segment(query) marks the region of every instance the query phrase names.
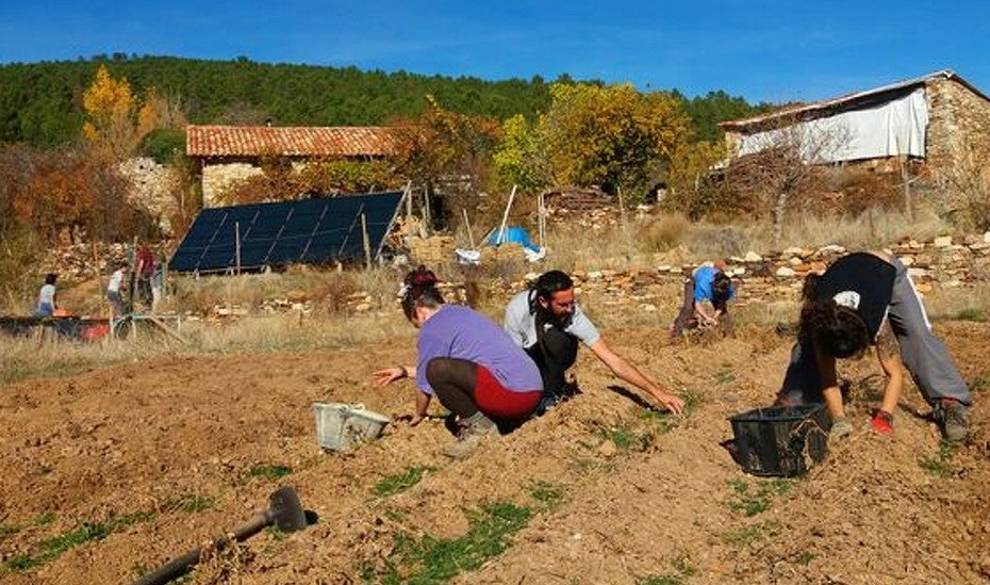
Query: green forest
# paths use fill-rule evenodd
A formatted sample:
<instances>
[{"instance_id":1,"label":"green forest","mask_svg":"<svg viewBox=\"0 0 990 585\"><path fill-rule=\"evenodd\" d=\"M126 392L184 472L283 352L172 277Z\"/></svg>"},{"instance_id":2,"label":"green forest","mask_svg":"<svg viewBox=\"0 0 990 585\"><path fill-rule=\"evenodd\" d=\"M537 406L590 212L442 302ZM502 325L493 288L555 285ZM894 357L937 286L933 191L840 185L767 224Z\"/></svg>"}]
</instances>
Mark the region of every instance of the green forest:
<instances>
[{"instance_id":1,"label":"green forest","mask_svg":"<svg viewBox=\"0 0 990 585\"><path fill-rule=\"evenodd\" d=\"M403 72L363 71L353 67L340 68L310 65L257 63L241 57L233 62L116 54L72 61L0 64L0 142L22 142L38 146L54 146L78 140L85 117L81 97L102 63L115 78L125 78L140 96L149 86L180 102L188 120L193 123L259 124L270 118L275 125L372 125L417 116L428 106L426 95L432 95L445 108L465 114L483 116L503 120L520 113L530 120L550 104L550 84L574 82L566 75L550 82L538 77L492 81L471 77L428 76ZM698 139L712 140L718 138L717 122L767 110L770 104L750 104L721 90L690 98L674 91L692 120ZM598 80L579 82L602 85Z\"/></svg>"}]
</instances>

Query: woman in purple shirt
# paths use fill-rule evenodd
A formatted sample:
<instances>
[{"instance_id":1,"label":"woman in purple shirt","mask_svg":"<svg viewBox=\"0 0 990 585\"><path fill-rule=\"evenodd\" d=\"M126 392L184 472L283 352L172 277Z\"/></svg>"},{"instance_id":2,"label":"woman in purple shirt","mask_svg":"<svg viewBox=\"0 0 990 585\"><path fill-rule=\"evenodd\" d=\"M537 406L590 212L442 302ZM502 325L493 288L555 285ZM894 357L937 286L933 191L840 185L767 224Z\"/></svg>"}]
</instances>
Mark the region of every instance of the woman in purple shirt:
<instances>
[{"instance_id":1,"label":"woman in purple shirt","mask_svg":"<svg viewBox=\"0 0 990 585\"><path fill-rule=\"evenodd\" d=\"M380 384L385 385L406 377L415 378L417 387L416 412L410 424L416 425L424 419L433 394L457 417L459 429L457 442L446 449L445 454L456 459L466 456L488 435L498 431L493 420L524 420L536 410L542 395L542 378L534 362L517 346L503 329L481 314L466 307L446 305L437 286L437 276L421 266L406 276L402 300L402 307L408 320L420 330L417 343L418 361L415 367L399 366L374 372Z\"/></svg>"}]
</instances>

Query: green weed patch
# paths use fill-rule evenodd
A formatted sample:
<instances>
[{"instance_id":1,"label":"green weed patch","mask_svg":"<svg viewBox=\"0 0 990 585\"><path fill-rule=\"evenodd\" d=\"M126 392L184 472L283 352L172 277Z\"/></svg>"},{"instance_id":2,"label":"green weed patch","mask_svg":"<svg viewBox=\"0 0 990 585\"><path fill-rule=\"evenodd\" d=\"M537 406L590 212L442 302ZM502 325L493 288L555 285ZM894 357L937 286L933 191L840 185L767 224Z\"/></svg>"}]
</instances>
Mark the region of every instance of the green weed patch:
<instances>
[{"instance_id":1,"label":"green weed patch","mask_svg":"<svg viewBox=\"0 0 990 585\"><path fill-rule=\"evenodd\" d=\"M359 572L366 583L378 583L382 585L437 585L445 583L462 572L478 569L485 561L504 552L508 546L508 537L525 527L532 515L530 508L502 502L486 505L469 516L470 527L467 533L461 537L441 539L428 536L417 539L404 535L396 535L394 551L386 562L383 574L376 572L374 566L366 563Z\"/></svg>"},{"instance_id":2,"label":"green weed patch","mask_svg":"<svg viewBox=\"0 0 990 585\"><path fill-rule=\"evenodd\" d=\"M737 479L728 482L736 496L728 502L728 506L734 511L743 513L748 517L754 516L770 508L774 498L785 495L790 491L792 484L791 480L782 479L760 482L752 486L742 479Z\"/></svg>"},{"instance_id":3,"label":"green weed patch","mask_svg":"<svg viewBox=\"0 0 990 585\"><path fill-rule=\"evenodd\" d=\"M247 474L251 477L261 477L273 481L286 476L292 473L292 468L287 466L272 464L268 464L264 465L258 465L251 467Z\"/></svg>"},{"instance_id":4,"label":"green weed patch","mask_svg":"<svg viewBox=\"0 0 990 585\"><path fill-rule=\"evenodd\" d=\"M414 486L420 482L426 473L433 471L434 468L427 466L419 466L417 467L411 467L400 473L387 476L378 482L373 488L373 492L376 496L383 497L387 497L404 491Z\"/></svg>"},{"instance_id":5,"label":"green weed patch","mask_svg":"<svg viewBox=\"0 0 990 585\"><path fill-rule=\"evenodd\" d=\"M37 552L18 555L11 558L3 565L7 568L18 571L30 570L41 566L58 558L67 551L91 541L103 540L112 533L121 531L132 525L150 520L155 516L152 512L139 512L117 517L104 522L84 522L74 529L54 537L42 541Z\"/></svg>"},{"instance_id":6,"label":"green weed patch","mask_svg":"<svg viewBox=\"0 0 990 585\"><path fill-rule=\"evenodd\" d=\"M933 455L920 458L917 464L924 470L935 477L944 478L955 476L956 470L952 464L952 459L955 452L955 445L944 441L939 446L938 451Z\"/></svg>"}]
</instances>

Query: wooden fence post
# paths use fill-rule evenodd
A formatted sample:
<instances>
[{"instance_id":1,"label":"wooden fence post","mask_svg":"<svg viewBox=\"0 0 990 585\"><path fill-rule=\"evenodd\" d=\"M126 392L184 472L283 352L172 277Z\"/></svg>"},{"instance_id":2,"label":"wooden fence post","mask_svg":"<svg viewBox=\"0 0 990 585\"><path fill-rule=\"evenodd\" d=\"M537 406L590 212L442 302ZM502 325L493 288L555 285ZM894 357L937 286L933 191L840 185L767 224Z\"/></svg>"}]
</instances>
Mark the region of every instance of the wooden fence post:
<instances>
[{"instance_id":1,"label":"wooden fence post","mask_svg":"<svg viewBox=\"0 0 990 585\"><path fill-rule=\"evenodd\" d=\"M369 234L368 234L366 217L365 213L361 213L361 221L363 242L366 264L366 270L370 270L372 265L370 242Z\"/></svg>"}]
</instances>

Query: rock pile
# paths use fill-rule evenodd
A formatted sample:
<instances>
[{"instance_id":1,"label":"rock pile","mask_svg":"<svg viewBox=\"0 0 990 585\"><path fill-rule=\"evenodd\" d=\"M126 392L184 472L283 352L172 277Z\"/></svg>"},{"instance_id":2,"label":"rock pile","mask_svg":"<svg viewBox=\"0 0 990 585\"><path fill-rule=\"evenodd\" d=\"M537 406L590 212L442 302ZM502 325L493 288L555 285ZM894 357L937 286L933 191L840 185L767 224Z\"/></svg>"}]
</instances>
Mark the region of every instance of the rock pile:
<instances>
[{"instance_id":1,"label":"rock pile","mask_svg":"<svg viewBox=\"0 0 990 585\"><path fill-rule=\"evenodd\" d=\"M990 282L990 231L986 234L958 237L942 236L930 242L903 241L885 250L905 264L920 293L927 294L938 288L971 287L981 282ZM762 255L751 251L740 257L722 259L726 272L744 282L736 305L797 300L804 276L812 272L823 271L829 263L848 251L843 246L831 245L818 248L792 248ZM685 280L697 266L693 264L670 265L662 264L649 269L575 271L572 275L581 294L601 305L629 307L651 312L680 303L680 290ZM279 298L263 299L255 308L215 306L209 315L220 318L241 316L255 310L265 313L301 312L307 314L319 308L340 312L361 313L390 311L396 299L390 295L375 296L366 291L358 291L334 301L334 307L324 307L319 300L307 299L305 292L289 292ZM537 277L542 265L534 265L534 271L519 280L507 280L496 261L504 252L511 257L519 255L519 251L504 245L502 250L483 256L481 266L473 273L489 298L508 300L510 295L524 289ZM94 275L92 250L89 245L74 245L56 252L41 266L42 272L56 271L66 278L84 280ZM126 259L128 247L120 244L98 246L99 266L105 278L113 261ZM442 284L448 300L463 303L469 295L464 282ZM448 238L438 244L429 244L445 251L436 261L449 259L446 249Z\"/></svg>"},{"instance_id":2,"label":"rock pile","mask_svg":"<svg viewBox=\"0 0 990 585\"><path fill-rule=\"evenodd\" d=\"M36 272L39 276L51 272L58 274L63 281L85 281L95 278L98 270L104 279L113 271L115 265L128 259L131 249L131 245L116 243L99 243L95 245L95 256L93 243L81 243L55 248L38 264ZM153 252L158 254L160 258L167 257L163 248L152 247Z\"/></svg>"}]
</instances>

